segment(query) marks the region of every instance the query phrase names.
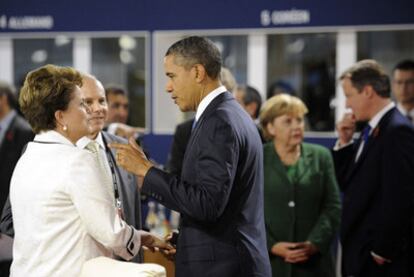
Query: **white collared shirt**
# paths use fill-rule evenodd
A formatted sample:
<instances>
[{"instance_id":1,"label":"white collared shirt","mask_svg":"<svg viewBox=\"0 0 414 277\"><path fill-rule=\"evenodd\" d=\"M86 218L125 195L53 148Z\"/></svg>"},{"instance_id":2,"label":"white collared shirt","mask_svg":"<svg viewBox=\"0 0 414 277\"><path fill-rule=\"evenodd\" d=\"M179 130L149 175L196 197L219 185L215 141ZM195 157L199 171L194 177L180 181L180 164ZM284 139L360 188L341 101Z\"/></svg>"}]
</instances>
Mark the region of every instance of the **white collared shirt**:
<instances>
[{"instance_id":1,"label":"white collared shirt","mask_svg":"<svg viewBox=\"0 0 414 277\"><path fill-rule=\"evenodd\" d=\"M410 116L412 120L411 119L411 123L413 123L414 125L414 109L409 110L411 111L406 111L404 107L399 103L397 105L398 110L405 116Z\"/></svg>"},{"instance_id":2,"label":"white collared shirt","mask_svg":"<svg viewBox=\"0 0 414 277\"><path fill-rule=\"evenodd\" d=\"M395 106L394 102L391 102L388 104L375 115L368 123L368 124L371 128L369 134L367 135L370 135L377 126L380 121L385 114L393 108L395 107ZM356 156L355 161L357 161L362 151L366 141L362 140L359 146Z\"/></svg>"},{"instance_id":3,"label":"white collared shirt","mask_svg":"<svg viewBox=\"0 0 414 277\"><path fill-rule=\"evenodd\" d=\"M207 107L216 97L222 93L226 92L227 90L224 86L220 86L206 95L202 100L199 105L197 109L195 117L195 121L197 122Z\"/></svg>"}]
</instances>

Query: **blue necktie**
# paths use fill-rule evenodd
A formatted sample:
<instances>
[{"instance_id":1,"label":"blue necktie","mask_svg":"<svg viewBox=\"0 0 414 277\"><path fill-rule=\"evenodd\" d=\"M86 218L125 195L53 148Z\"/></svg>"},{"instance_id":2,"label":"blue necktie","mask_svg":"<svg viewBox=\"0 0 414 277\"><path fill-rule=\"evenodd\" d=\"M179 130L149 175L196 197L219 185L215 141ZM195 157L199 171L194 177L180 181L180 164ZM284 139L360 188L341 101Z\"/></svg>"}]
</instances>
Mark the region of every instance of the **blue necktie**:
<instances>
[{"instance_id":1,"label":"blue necktie","mask_svg":"<svg viewBox=\"0 0 414 277\"><path fill-rule=\"evenodd\" d=\"M363 130L362 133L362 138L364 142L364 144L366 144L369 138L370 131L371 129L371 127L368 123Z\"/></svg>"},{"instance_id":2,"label":"blue necktie","mask_svg":"<svg viewBox=\"0 0 414 277\"><path fill-rule=\"evenodd\" d=\"M361 133L360 138L360 140L357 152L355 158L355 162L357 162L360 156L363 151L363 148L365 148L368 141L371 128L372 127L368 124L367 124ZM364 142L363 144L361 143Z\"/></svg>"},{"instance_id":3,"label":"blue necktie","mask_svg":"<svg viewBox=\"0 0 414 277\"><path fill-rule=\"evenodd\" d=\"M192 125L192 130L194 130L197 124L197 122L195 118Z\"/></svg>"}]
</instances>

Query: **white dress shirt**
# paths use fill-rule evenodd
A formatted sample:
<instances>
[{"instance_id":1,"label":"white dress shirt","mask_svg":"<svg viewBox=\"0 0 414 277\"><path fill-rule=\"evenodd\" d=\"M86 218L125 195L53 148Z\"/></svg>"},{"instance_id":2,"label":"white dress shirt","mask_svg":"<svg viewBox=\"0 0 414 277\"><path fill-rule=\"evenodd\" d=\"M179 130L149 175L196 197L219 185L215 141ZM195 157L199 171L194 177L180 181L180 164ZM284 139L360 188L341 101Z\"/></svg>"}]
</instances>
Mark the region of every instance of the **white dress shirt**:
<instances>
[{"instance_id":1,"label":"white dress shirt","mask_svg":"<svg viewBox=\"0 0 414 277\"><path fill-rule=\"evenodd\" d=\"M200 103L197 109L195 117L195 121L197 122L209 104L219 95L227 90L224 86L220 86L205 96Z\"/></svg>"},{"instance_id":2,"label":"white dress shirt","mask_svg":"<svg viewBox=\"0 0 414 277\"><path fill-rule=\"evenodd\" d=\"M11 268L11 276L78 276L84 261L100 256L110 257L114 253L126 259L132 258L139 250L141 232L134 229L120 219L113 204L113 195L100 184L104 181L94 154L76 147L68 140L60 134L54 131L50 131L37 135L29 145L17 164L11 180L10 195L14 223L15 237L13 248L13 262Z\"/></svg>"}]
</instances>

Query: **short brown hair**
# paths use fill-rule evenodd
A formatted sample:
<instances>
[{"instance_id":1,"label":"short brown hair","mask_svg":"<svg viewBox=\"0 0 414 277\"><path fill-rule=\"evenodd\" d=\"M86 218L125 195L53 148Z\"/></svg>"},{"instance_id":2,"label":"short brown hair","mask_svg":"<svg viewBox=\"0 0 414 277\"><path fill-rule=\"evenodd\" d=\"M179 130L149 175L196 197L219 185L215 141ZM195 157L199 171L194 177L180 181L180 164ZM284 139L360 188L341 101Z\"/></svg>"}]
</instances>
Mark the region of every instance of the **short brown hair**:
<instances>
[{"instance_id":1,"label":"short brown hair","mask_svg":"<svg viewBox=\"0 0 414 277\"><path fill-rule=\"evenodd\" d=\"M286 94L279 94L270 98L264 103L260 113L260 123L262 127L263 133L266 139L272 139L273 137L267 130L267 125L272 122L276 118L283 115L299 115L303 116L309 111L303 101L297 97Z\"/></svg>"},{"instance_id":2,"label":"short brown hair","mask_svg":"<svg viewBox=\"0 0 414 277\"><path fill-rule=\"evenodd\" d=\"M28 73L25 80L19 96L19 103L22 111L35 133L42 131L52 130L56 128L55 116L55 112L59 110L66 110L71 99L76 86L82 86L82 78L80 73L76 70L70 67L62 67L48 64L32 71Z\"/></svg>"},{"instance_id":3,"label":"short brown hair","mask_svg":"<svg viewBox=\"0 0 414 277\"><path fill-rule=\"evenodd\" d=\"M390 83L388 75L385 72L380 64L374 60L362 60L358 62L349 68L340 76L340 81L348 77L352 84L360 93L366 85L370 85L377 94L379 96L386 98L390 98Z\"/></svg>"}]
</instances>

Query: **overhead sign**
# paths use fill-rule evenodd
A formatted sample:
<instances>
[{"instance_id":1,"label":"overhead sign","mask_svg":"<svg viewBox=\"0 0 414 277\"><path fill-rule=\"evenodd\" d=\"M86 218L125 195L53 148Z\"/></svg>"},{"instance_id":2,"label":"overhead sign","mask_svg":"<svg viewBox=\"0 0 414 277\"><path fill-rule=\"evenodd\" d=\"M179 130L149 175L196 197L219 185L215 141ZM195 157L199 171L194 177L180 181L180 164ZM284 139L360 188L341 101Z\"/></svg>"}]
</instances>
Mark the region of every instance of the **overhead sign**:
<instances>
[{"instance_id":1,"label":"overhead sign","mask_svg":"<svg viewBox=\"0 0 414 277\"><path fill-rule=\"evenodd\" d=\"M114 0L110 1L86 0L59 1L49 0L36 1L31 0L3 0L0 4L0 32L6 33L13 32L51 31L55 32L68 31L142 31L165 30L210 29L271 28L282 27L350 26L373 25L414 24L412 13L414 9L414 1L406 0L397 0L357 1L347 0L329 1L315 0L311 1L299 0L286 1L266 0L216 0L204 1L182 0Z\"/></svg>"}]
</instances>

